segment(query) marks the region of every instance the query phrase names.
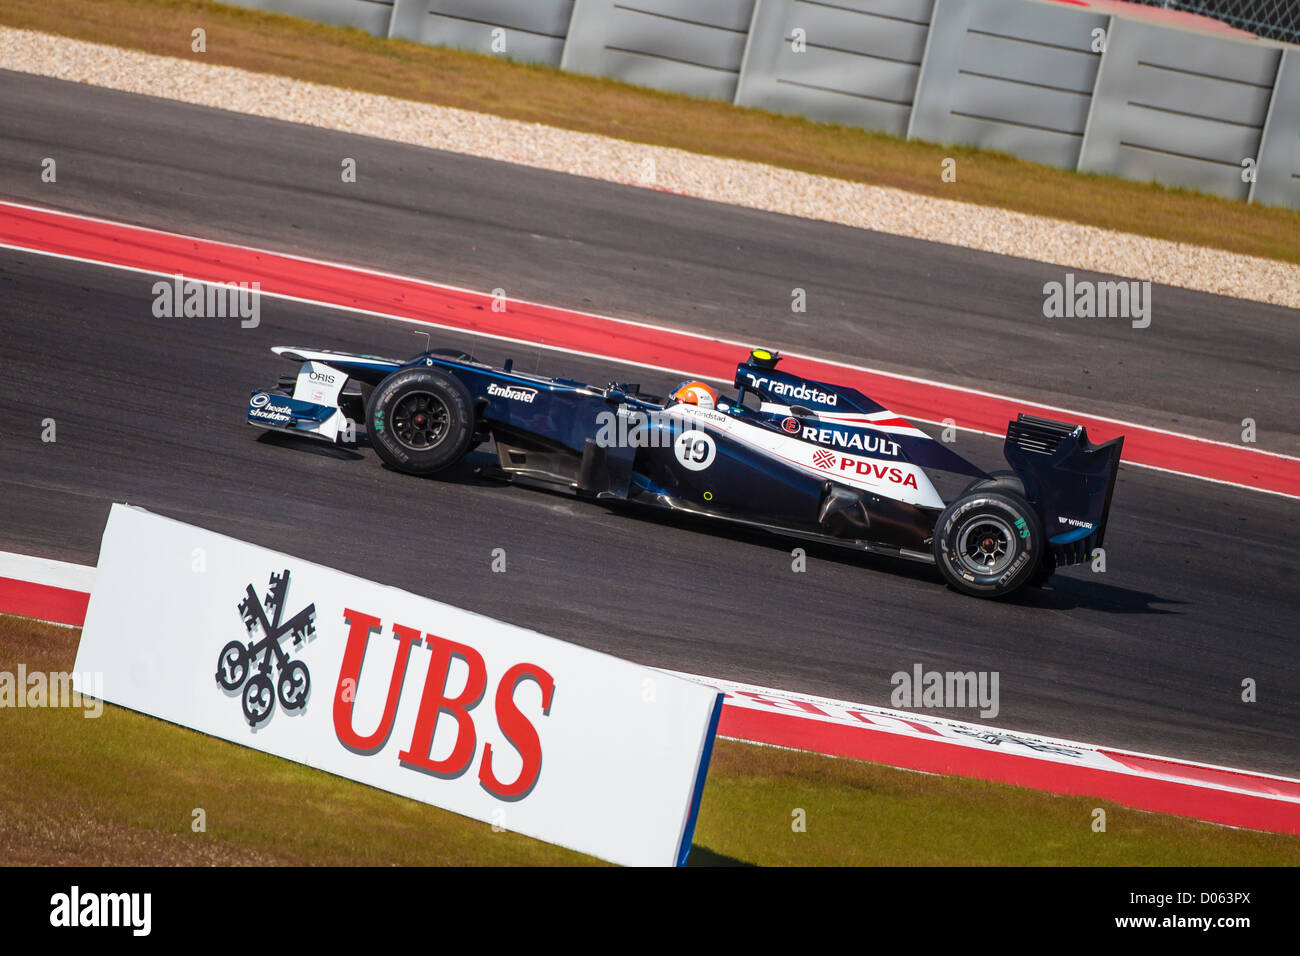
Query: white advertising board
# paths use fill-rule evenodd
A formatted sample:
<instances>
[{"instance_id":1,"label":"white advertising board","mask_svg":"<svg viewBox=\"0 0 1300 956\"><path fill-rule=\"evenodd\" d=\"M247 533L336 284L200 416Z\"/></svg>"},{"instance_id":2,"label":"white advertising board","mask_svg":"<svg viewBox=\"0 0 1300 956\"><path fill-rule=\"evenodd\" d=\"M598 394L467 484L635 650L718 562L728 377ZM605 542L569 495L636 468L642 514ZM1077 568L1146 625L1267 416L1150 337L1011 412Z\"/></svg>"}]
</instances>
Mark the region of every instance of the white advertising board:
<instances>
[{"instance_id":1,"label":"white advertising board","mask_svg":"<svg viewBox=\"0 0 1300 956\"><path fill-rule=\"evenodd\" d=\"M76 674L101 674L104 700L517 832L625 865L672 865L686 862L723 695L690 681L132 507L114 504L107 525L76 664Z\"/></svg>"}]
</instances>

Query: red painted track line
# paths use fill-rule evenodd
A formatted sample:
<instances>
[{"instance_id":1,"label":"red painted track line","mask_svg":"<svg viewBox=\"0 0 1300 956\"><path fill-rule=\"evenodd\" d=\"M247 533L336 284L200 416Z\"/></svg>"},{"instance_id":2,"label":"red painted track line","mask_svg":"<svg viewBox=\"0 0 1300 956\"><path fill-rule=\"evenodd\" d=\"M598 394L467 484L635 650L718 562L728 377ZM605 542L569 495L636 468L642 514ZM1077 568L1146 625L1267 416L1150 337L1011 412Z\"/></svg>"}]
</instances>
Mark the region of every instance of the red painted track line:
<instances>
[{"instance_id":1,"label":"red painted track line","mask_svg":"<svg viewBox=\"0 0 1300 956\"><path fill-rule=\"evenodd\" d=\"M1255 789L1265 793L1300 799L1300 782L1261 777L1246 773L1213 767L1194 766L1163 758L1118 752L1101 749L1100 753L1138 772L1171 775L1210 784L1246 789Z\"/></svg>"},{"instance_id":2,"label":"red painted track line","mask_svg":"<svg viewBox=\"0 0 1300 956\"><path fill-rule=\"evenodd\" d=\"M1096 797L1143 810L1173 814L1233 826L1300 835L1300 804L1165 780L1068 765L1014 754L990 753L941 740L873 732L868 729L811 720L795 715L724 706L718 732L723 736L951 776L959 776L1031 788L1057 794ZM1157 761L1168 773L1175 762ZM1232 785L1243 786L1243 774Z\"/></svg>"},{"instance_id":3,"label":"red painted track line","mask_svg":"<svg viewBox=\"0 0 1300 956\"><path fill-rule=\"evenodd\" d=\"M738 360L745 358L744 346L695 333L666 329L511 299L505 312L493 312L490 294L448 287L421 280L0 202L0 245L148 272L218 282L258 282L265 293L425 322L443 327L597 355L632 364L656 366L706 378L731 381ZM804 357L790 357L782 367L807 377L852 386L899 414L929 421L953 419L958 427L1000 435L1018 411L1085 425L1093 442L1125 434L1124 458L1128 462L1281 494L1300 496L1300 459L941 384Z\"/></svg>"},{"instance_id":4,"label":"red painted track line","mask_svg":"<svg viewBox=\"0 0 1300 956\"><path fill-rule=\"evenodd\" d=\"M90 593L46 585L36 584L15 579L0 577L0 613L13 614L45 621L81 627L84 623Z\"/></svg>"}]
</instances>

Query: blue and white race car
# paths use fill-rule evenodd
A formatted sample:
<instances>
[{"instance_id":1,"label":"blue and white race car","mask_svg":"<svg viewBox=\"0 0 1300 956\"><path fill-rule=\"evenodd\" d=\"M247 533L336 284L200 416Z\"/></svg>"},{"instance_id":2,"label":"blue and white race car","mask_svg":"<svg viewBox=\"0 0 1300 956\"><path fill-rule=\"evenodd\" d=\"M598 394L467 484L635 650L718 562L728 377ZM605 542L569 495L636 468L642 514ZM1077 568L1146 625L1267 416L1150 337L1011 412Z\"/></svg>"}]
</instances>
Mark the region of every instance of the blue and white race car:
<instances>
[{"instance_id":1,"label":"blue and white race car","mask_svg":"<svg viewBox=\"0 0 1300 956\"><path fill-rule=\"evenodd\" d=\"M1091 444L1083 427L1024 415L1009 423L1004 449L1011 471L987 473L855 389L800 378L778 370L779 354L758 348L736 367L735 396L723 395L704 382L684 382L667 399L642 395L637 385L613 382L603 387L514 371L511 360L498 369L455 350L428 350L406 361L324 350L278 347L272 351L301 366L276 387L250 394L247 422L334 442L354 439L359 421L380 460L402 473L431 476L459 462L470 449L491 440L497 461L481 475L558 488L601 503L644 505L768 529L776 533L934 564L953 589L972 595L996 598L1047 580L1057 567L1085 562L1102 545L1123 439ZM930 477L933 469L974 479L950 502L941 498Z\"/></svg>"}]
</instances>

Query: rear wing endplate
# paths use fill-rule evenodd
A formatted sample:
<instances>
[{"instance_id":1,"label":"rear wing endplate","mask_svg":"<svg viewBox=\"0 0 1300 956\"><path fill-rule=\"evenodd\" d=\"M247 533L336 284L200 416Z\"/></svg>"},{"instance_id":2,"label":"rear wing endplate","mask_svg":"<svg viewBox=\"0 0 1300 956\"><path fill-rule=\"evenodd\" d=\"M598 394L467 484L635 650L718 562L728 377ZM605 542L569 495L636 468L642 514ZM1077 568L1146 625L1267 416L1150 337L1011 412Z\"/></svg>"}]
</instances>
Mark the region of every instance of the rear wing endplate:
<instances>
[{"instance_id":1,"label":"rear wing endplate","mask_svg":"<svg viewBox=\"0 0 1300 956\"><path fill-rule=\"evenodd\" d=\"M1008 424L1003 455L1024 484L1027 498L1039 513L1050 548L1058 566L1081 563L1091 559L1096 549L1102 547L1123 444L1123 436L1098 444L1091 443L1083 426L1022 414Z\"/></svg>"}]
</instances>

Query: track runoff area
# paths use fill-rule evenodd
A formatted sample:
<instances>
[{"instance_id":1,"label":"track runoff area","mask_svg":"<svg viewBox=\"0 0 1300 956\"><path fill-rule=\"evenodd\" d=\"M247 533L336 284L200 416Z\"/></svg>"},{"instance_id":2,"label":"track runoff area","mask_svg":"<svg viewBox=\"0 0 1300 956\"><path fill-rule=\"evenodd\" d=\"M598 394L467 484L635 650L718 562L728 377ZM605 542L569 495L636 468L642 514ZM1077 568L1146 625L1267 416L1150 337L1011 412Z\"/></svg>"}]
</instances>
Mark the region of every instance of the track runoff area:
<instances>
[{"instance_id":1,"label":"track runoff area","mask_svg":"<svg viewBox=\"0 0 1300 956\"><path fill-rule=\"evenodd\" d=\"M255 288L261 295L618 362L693 377L729 382L739 353L753 344L517 300L500 301L485 293L392 274L18 204L0 203L0 247L162 277ZM1300 834L1300 780L1109 749L875 707L683 674L727 693L719 734L737 739L872 761L927 772L968 776L1064 794L1088 794L1138 808L1248 828ZM786 353L787 366L799 375L842 382L866 392L901 415L933 424L950 419L961 429L999 437L1016 411L1079 422L1098 441L1125 434L1125 463L1274 495L1300 498L1300 459L893 373ZM79 627L84 619L94 568L0 553L0 611Z\"/></svg>"}]
</instances>

